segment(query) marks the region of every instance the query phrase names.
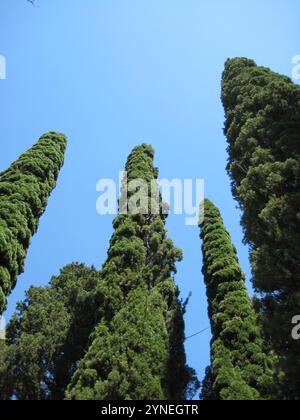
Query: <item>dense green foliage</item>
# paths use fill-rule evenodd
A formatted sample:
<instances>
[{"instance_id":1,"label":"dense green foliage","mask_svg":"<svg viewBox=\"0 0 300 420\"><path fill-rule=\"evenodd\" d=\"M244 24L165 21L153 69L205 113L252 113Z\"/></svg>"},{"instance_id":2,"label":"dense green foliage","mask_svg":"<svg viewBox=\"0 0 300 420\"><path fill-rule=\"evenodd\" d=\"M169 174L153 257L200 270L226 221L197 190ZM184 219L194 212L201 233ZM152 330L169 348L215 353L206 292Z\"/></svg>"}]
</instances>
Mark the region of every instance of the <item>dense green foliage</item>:
<instances>
[{"instance_id":1,"label":"dense green foliage","mask_svg":"<svg viewBox=\"0 0 300 420\"><path fill-rule=\"evenodd\" d=\"M259 67L252 61L241 58L227 61L223 77L222 98L226 114L225 132L227 136L229 157L228 169L232 182L233 192L243 211L242 223L245 234L245 240L251 247L251 257L255 289L262 293L259 304L265 333L271 345L281 357L281 364L287 380L282 387L283 397L299 399L300 379L300 343L291 339L291 319L300 313L300 192L300 87L294 84L289 78L276 74L265 68Z\"/></svg>"},{"instance_id":2,"label":"dense green foliage","mask_svg":"<svg viewBox=\"0 0 300 420\"><path fill-rule=\"evenodd\" d=\"M32 287L27 293L25 301L18 304L17 310L7 328L7 342L0 341L0 399L8 399L12 397L22 400L59 400L63 399L67 387L79 361L83 356L87 348L89 338L98 320L97 310L98 306L96 292L99 281L99 273L93 268L88 268L83 265L71 264L63 269L58 277L53 277L48 287Z\"/></svg>"},{"instance_id":3,"label":"dense green foliage","mask_svg":"<svg viewBox=\"0 0 300 420\"><path fill-rule=\"evenodd\" d=\"M202 387L202 399L207 400L257 400L267 398L271 395L273 376L271 360L264 351L263 342L254 309L248 295L245 285L245 279L237 257L237 252L225 227L219 211L210 201L206 200L205 205L204 218L201 224L201 237L203 241L203 273L207 290L208 304L213 338L211 344L211 365L207 371L205 380Z\"/></svg>"},{"instance_id":4,"label":"dense green foliage","mask_svg":"<svg viewBox=\"0 0 300 420\"><path fill-rule=\"evenodd\" d=\"M176 272L176 262L181 259L181 253L166 236L165 223L166 216L162 214L162 203L158 192L158 214L151 213L150 187L157 178L158 170L153 166L154 150L149 146L143 145L134 149L128 159L120 203L120 213L114 221L114 233L111 240L107 260L102 270L98 295L102 296L100 307L101 319L92 336L89 350L79 365L70 385L67 395L68 399L86 400L171 399L182 399L197 386L197 381L194 377L194 372L186 366L185 354L183 345L184 337L183 307L178 300L179 293L171 274ZM129 203L126 199L127 189L129 200L134 198L137 192L141 192L140 206L145 208L144 215L141 211L125 213ZM130 187L130 183L137 179L145 180L148 188Z\"/></svg>"},{"instance_id":5,"label":"dense green foliage","mask_svg":"<svg viewBox=\"0 0 300 420\"><path fill-rule=\"evenodd\" d=\"M154 152L151 146L144 144L134 149L127 160L119 205L119 213L113 224L114 232L110 242L107 259L100 271L75 263L66 267L45 287L31 287L9 323L5 341L0 339L0 400L180 400L193 397L199 387L195 372L187 366L184 345L184 316L186 305L179 300L179 291L174 281L177 262L181 261L182 254L168 237L165 225L167 217L157 183L158 171L153 164ZM256 298L251 302L245 284L245 278L230 236L225 227L220 213L213 203L205 199L204 219L200 223L203 257L203 273L207 290L208 310L212 330L211 361L202 384L201 399L206 400L230 400L299 399L300 379L300 342L291 338L292 318L300 312L300 88L288 78L258 66L251 60L240 58L226 61L222 84L222 99L226 114L225 133L227 137L229 159L227 169L230 176L233 194L241 209L245 243L249 245ZM0 174L0 316L6 308L6 300L23 270L27 252L64 161L66 138L61 134L50 132L44 136L5 171Z\"/></svg>"},{"instance_id":6,"label":"dense green foliage","mask_svg":"<svg viewBox=\"0 0 300 420\"><path fill-rule=\"evenodd\" d=\"M5 341L1 339L0 342L0 401L4 400L8 400L11 396L11 389L10 385L7 380L8 365L8 361L7 348Z\"/></svg>"},{"instance_id":7,"label":"dense green foliage","mask_svg":"<svg viewBox=\"0 0 300 420\"><path fill-rule=\"evenodd\" d=\"M36 232L40 217L45 210L50 195L55 185L61 168L63 164L66 145L66 140L63 135L55 133L47 133L31 149L26 152L5 171L0 174L0 315L6 309L6 298L15 286L18 275L23 272L25 259L32 235Z\"/></svg>"}]
</instances>

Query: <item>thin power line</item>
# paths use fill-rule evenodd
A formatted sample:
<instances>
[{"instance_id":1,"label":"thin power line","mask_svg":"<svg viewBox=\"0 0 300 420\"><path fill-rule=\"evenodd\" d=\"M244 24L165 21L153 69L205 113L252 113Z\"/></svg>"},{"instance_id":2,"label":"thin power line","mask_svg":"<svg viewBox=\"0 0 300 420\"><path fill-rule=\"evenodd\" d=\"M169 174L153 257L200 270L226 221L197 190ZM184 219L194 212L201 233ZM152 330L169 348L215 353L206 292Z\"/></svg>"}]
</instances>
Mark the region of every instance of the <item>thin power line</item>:
<instances>
[{"instance_id":1,"label":"thin power line","mask_svg":"<svg viewBox=\"0 0 300 420\"><path fill-rule=\"evenodd\" d=\"M206 328L190 336L186 337L185 341L189 339L199 335L205 332L211 328L209 327Z\"/></svg>"}]
</instances>

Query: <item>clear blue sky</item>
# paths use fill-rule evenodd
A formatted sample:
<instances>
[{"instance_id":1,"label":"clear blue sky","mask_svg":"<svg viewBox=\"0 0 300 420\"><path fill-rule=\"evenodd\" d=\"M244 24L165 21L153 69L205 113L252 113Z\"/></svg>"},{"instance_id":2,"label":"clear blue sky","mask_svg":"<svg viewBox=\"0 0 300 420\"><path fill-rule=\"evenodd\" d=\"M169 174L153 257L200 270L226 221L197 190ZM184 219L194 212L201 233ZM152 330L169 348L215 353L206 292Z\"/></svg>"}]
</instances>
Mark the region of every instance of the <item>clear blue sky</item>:
<instances>
[{"instance_id":1,"label":"clear blue sky","mask_svg":"<svg viewBox=\"0 0 300 420\"><path fill-rule=\"evenodd\" d=\"M220 82L224 61L229 57L246 56L283 74L291 75L291 58L300 54L299 0L36 0L37 6L33 7L25 0L0 0L0 54L7 58L7 81L0 80L1 111L0 116L1 137L0 170L4 169L45 132L55 130L66 133L69 139L65 165L54 193L29 251L26 268L9 300L8 319L30 285L45 285L60 268L73 261L81 261L100 268L105 259L109 240L112 233L112 216L98 216L95 207L97 197L96 184L101 177L116 179L132 147L142 142L154 145L161 178L205 178L206 194L219 206L236 245L249 282L248 249L242 245L242 233L239 223L239 213L231 196L229 179L225 171L226 159L226 143L223 133L223 111L220 101ZM208 326L206 297L201 272L201 252L198 227L185 227L184 217L173 216L168 219L169 234L184 251L185 259L178 267L177 281L184 297L193 292L186 319L187 336ZM187 341L188 360L201 377L209 360L210 333L206 333Z\"/></svg>"}]
</instances>

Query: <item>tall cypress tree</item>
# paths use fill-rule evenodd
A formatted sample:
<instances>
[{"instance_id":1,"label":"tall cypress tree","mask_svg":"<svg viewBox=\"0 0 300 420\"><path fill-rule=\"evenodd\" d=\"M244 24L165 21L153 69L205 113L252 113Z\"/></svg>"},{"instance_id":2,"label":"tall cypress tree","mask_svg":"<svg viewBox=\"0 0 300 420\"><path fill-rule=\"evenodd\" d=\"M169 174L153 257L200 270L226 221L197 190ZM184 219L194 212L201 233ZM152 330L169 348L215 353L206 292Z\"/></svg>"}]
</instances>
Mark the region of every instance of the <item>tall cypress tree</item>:
<instances>
[{"instance_id":1,"label":"tall cypress tree","mask_svg":"<svg viewBox=\"0 0 300 420\"><path fill-rule=\"evenodd\" d=\"M6 309L6 298L15 286L18 275L23 272L25 259L32 235L37 231L39 219L45 210L50 195L55 185L64 160L64 154L66 147L66 140L63 135L51 132L43 136L31 149L26 152L5 171L0 174L0 315Z\"/></svg>"},{"instance_id":2,"label":"tall cypress tree","mask_svg":"<svg viewBox=\"0 0 300 420\"><path fill-rule=\"evenodd\" d=\"M87 267L81 264L70 264L61 270L59 275L52 278L50 284L45 287L31 287L26 294L26 300L17 304L17 311L13 316L7 327L6 342L0 340L0 400L9 399L13 397L19 400L62 400L67 387L79 361L87 350L90 335L98 322L97 286L99 282L99 272L93 268Z\"/></svg>"},{"instance_id":3,"label":"tall cypress tree","mask_svg":"<svg viewBox=\"0 0 300 420\"><path fill-rule=\"evenodd\" d=\"M227 137L229 158L228 171L232 181L233 194L239 203L243 212L242 224L245 232L245 242L250 245L255 289L261 293L260 308L266 336L281 357L282 367L286 376L286 381L282 388L284 397L299 399L300 377L300 343L291 338L292 318L300 313L300 214L299 210L300 196L300 87L296 85L287 77L279 75L266 68L256 66L253 61L242 58L227 61L223 75L222 98L226 114L225 133Z\"/></svg>"},{"instance_id":4,"label":"tall cypress tree","mask_svg":"<svg viewBox=\"0 0 300 420\"><path fill-rule=\"evenodd\" d=\"M179 292L171 275L176 272L176 262L181 259L181 253L167 237L165 226L166 217L163 213L160 195L156 188L156 211L151 211L152 203L149 195L157 186L158 170L153 166L154 150L149 146L143 145L134 149L128 159L126 166L127 177L124 178L120 205L120 213L114 221L114 233L111 240L107 260L101 273L101 280L98 292L102 298L100 307L101 319L92 336L89 350L81 362L72 380L67 393L67 399L107 400L144 399L180 399L185 397L187 392L198 385L193 371L186 366L185 354L183 344L184 336L183 308L178 299ZM128 208L129 201L134 199L139 192L138 211ZM144 186L132 186L136 179L144 181Z\"/></svg>"},{"instance_id":5,"label":"tall cypress tree","mask_svg":"<svg viewBox=\"0 0 300 420\"><path fill-rule=\"evenodd\" d=\"M203 241L202 249L204 262L203 271L207 291L209 314L213 338L211 344L211 365L207 371L205 380L202 387L202 400L258 400L266 398L271 394L273 377L272 360L265 353L256 315L245 286L245 278L239 263L236 250L225 227L219 211L210 200L205 200L204 218L201 224L201 237Z\"/></svg>"}]
</instances>

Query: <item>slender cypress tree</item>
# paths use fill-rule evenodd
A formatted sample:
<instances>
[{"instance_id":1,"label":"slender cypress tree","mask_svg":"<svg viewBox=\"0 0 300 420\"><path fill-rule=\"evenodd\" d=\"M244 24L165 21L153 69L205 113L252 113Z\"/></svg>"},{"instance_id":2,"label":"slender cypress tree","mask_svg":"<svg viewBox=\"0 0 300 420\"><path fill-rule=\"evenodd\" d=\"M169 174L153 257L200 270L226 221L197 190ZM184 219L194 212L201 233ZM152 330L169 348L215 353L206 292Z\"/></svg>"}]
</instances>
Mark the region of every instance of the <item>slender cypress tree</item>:
<instances>
[{"instance_id":1,"label":"slender cypress tree","mask_svg":"<svg viewBox=\"0 0 300 420\"><path fill-rule=\"evenodd\" d=\"M250 244L255 289L261 294L260 307L265 334L272 346L281 357L281 364L286 376L286 382L282 387L283 397L299 399L300 377L300 343L291 338L292 318L300 313L300 215L299 211L300 195L300 87L294 84L289 78L274 73L268 69L256 66L253 61L242 58L227 61L223 75L222 98L226 114L225 133L227 137L229 158L228 171L232 181L233 194L239 203L243 212L242 224L245 232L245 242Z\"/></svg>"},{"instance_id":2,"label":"slender cypress tree","mask_svg":"<svg viewBox=\"0 0 300 420\"><path fill-rule=\"evenodd\" d=\"M81 264L71 264L61 270L59 276L52 278L50 284L45 287L31 287L26 294L26 300L17 304L17 310L7 327L7 338L6 343L0 340L0 400L9 399L13 397L19 400L62 400L67 387L79 361L87 350L90 335L98 321L97 308L97 287L99 280L99 273L93 268L89 268Z\"/></svg>"},{"instance_id":3,"label":"slender cypress tree","mask_svg":"<svg viewBox=\"0 0 300 420\"><path fill-rule=\"evenodd\" d=\"M175 263L181 259L181 253L167 237L165 227L166 216L163 214L161 201L156 182L158 171L153 167L154 150L149 146L143 145L134 149L128 159L126 166L127 175L124 179L120 204L120 213L114 221L114 233L111 240L107 260L102 270L99 290L101 319L92 336L90 348L80 364L72 380L67 393L67 399L79 400L180 399L185 397L187 392L198 385L193 371L186 366L185 354L183 344L184 336L183 308L178 299L178 290L172 277L176 270ZM154 211L149 194L156 186L156 207L158 211ZM130 202L134 201L138 193L137 209L130 208Z\"/></svg>"},{"instance_id":4,"label":"slender cypress tree","mask_svg":"<svg viewBox=\"0 0 300 420\"><path fill-rule=\"evenodd\" d=\"M213 336L211 344L211 365L207 371L205 380L202 387L202 399L209 400L257 400L268 398L271 393L273 379L272 360L264 353L263 343L255 312L248 295L245 285L245 278L239 263L236 250L225 227L219 211L210 201L205 200L204 218L201 224L201 237L203 241L202 249L204 262L203 271L207 291L209 314Z\"/></svg>"},{"instance_id":5,"label":"slender cypress tree","mask_svg":"<svg viewBox=\"0 0 300 420\"><path fill-rule=\"evenodd\" d=\"M32 235L37 231L39 219L45 210L50 195L54 187L64 160L64 154L66 147L66 140L63 135L51 132L43 136L31 149L26 152L5 171L0 174L0 315L6 308L6 298L15 286L17 280L17 276L23 272L25 259Z\"/></svg>"}]
</instances>

